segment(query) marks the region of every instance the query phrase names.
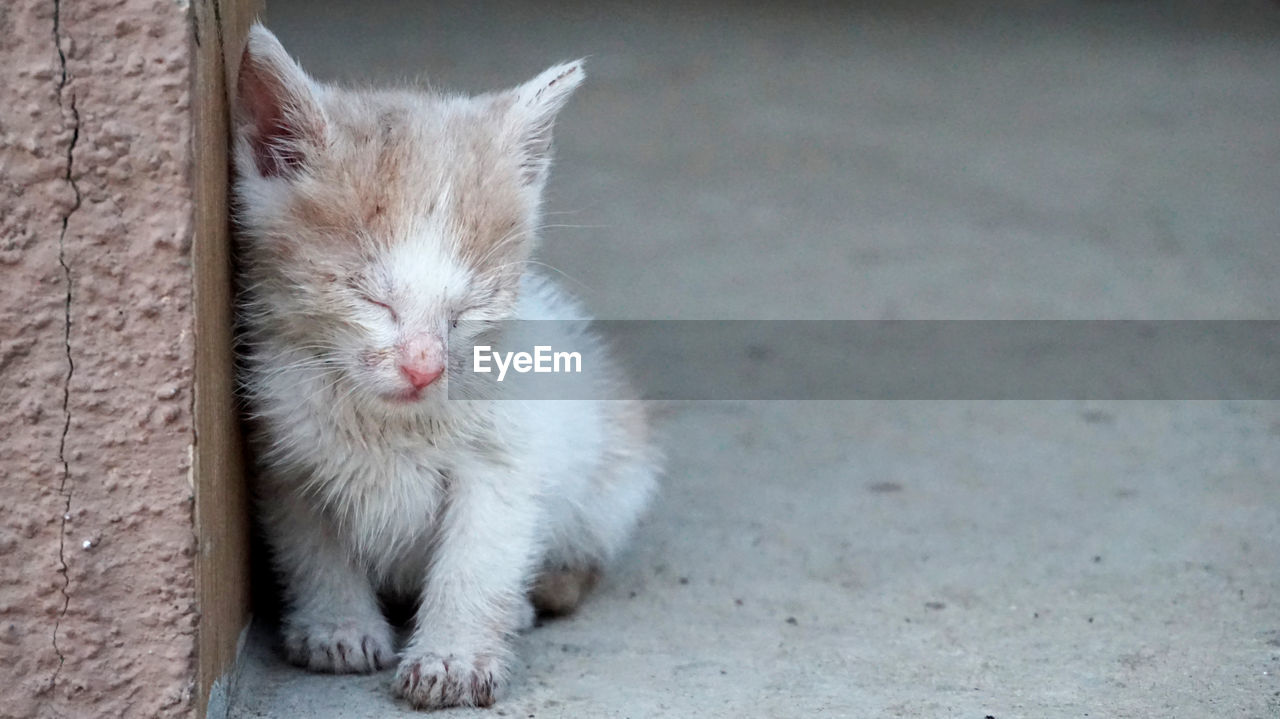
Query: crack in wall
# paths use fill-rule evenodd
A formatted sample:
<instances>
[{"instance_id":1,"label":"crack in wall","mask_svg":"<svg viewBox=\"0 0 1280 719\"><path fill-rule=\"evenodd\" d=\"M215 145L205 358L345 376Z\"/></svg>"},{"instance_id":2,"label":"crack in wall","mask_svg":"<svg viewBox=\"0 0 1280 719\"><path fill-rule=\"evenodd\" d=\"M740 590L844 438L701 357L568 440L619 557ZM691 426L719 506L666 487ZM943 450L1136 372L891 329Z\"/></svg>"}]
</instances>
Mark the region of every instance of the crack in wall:
<instances>
[{"instance_id":1,"label":"crack in wall","mask_svg":"<svg viewBox=\"0 0 1280 719\"><path fill-rule=\"evenodd\" d=\"M63 273L65 288L64 311L64 345L68 369L64 378L62 405L64 421L58 448L58 459L62 469L59 491L64 499L59 538L59 573L64 581L60 589L64 604L55 621L52 637L53 648L58 658L58 664L49 682L50 689L55 686L66 658L58 645L58 631L70 605L70 580L65 551L67 523L70 517L72 495L69 489L70 467L66 455L66 444L71 425L70 398L70 385L74 370L71 342L72 310L72 272L66 260L65 241L71 216L81 207L82 197L73 173L74 153L80 134L80 117L74 92L70 94L69 100L64 103L64 92L68 83L67 59L62 47L61 0L53 0L53 37L60 66L60 74L56 88L58 104L64 115L69 107L72 135L67 148L64 179L73 192L74 200L62 217L59 237L58 260Z\"/></svg>"}]
</instances>

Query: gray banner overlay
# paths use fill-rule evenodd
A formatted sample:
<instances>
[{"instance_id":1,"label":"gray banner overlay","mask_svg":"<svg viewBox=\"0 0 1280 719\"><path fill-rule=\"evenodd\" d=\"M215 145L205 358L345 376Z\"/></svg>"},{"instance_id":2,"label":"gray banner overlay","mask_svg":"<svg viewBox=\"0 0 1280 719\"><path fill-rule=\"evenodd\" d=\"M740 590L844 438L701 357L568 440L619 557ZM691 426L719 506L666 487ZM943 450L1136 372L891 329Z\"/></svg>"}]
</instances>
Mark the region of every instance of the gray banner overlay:
<instances>
[{"instance_id":1,"label":"gray banner overlay","mask_svg":"<svg viewBox=\"0 0 1280 719\"><path fill-rule=\"evenodd\" d=\"M534 365L535 345L544 346L542 367L560 371L519 373L511 364L497 393L497 362L489 360L490 373L475 373L471 353L462 365L452 367L451 397L501 396L526 399L574 399L609 398L607 379L583 335L600 337L646 398L691 400L998 399L1280 399L1280 321L687 321L655 320L575 322L529 321L502 323L475 342L490 343L493 352L528 352ZM574 373L571 358L562 355L556 368L554 352L580 352L582 371Z\"/></svg>"}]
</instances>

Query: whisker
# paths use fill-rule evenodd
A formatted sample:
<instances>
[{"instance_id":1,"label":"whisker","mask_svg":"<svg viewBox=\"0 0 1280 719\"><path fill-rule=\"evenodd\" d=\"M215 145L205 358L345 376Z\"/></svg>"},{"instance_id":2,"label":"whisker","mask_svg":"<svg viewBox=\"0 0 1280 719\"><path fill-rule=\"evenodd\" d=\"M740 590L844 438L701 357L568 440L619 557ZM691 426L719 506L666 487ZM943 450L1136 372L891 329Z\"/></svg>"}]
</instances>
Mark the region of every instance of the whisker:
<instances>
[{"instance_id":1,"label":"whisker","mask_svg":"<svg viewBox=\"0 0 1280 719\"><path fill-rule=\"evenodd\" d=\"M534 265L546 268L558 274L570 282L582 289L589 292L594 288L582 281L581 281L556 267L545 262L529 259L506 263L494 269L500 269L504 267L518 265Z\"/></svg>"}]
</instances>

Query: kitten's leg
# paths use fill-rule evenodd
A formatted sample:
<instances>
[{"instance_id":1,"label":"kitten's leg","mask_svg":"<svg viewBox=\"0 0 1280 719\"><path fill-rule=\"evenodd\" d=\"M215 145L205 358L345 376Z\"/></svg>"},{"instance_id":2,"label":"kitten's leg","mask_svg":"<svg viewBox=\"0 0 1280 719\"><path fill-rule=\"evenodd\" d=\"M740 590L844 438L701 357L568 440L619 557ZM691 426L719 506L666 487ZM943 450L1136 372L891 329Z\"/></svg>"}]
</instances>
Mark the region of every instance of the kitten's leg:
<instances>
[{"instance_id":1,"label":"kitten's leg","mask_svg":"<svg viewBox=\"0 0 1280 719\"><path fill-rule=\"evenodd\" d=\"M285 654L292 663L318 672L363 673L389 667L395 659L393 631L380 610L375 593L367 575L358 569L338 544L322 518L309 511L300 500L282 493L264 506L263 519L273 551L273 559L284 585L285 607L282 625L282 637Z\"/></svg>"},{"instance_id":2,"label":"kitten's leg","mask_svg":"<svg viewBox=\"0 0 1280 719\"><path fill-rule=\"evenodd\" d=\"M537 622L537 610L532 602L527 597L521 604L517 612L516 620L514 624L515 631L519 632L523 632L533 628Z\"/></svg>"},{"instance_id":3,"label":"kitten's leg","mask_svg":"<svg viewBox=\"0 0 1280 719\"><path fill-rule=\"evenodd\" d=\"M536 555L535 527L540 509L528 481L505 469L488 467L456 472L440 521L437 540L413 634L396 674L396 691L416 708L491 705L505 684L511 656L510 639L530 618L525 590Z\"/></svg>"},{"instance_id":4,"label":"kitten's leg","mask_svg":"<svg viewBox=\"0 0 1280 719\"><path fill-rule=\"evenodd\" d=\"M529 596L539 614L553 616L569 614L582 602L599 581L603 570L621 550L648 504L655 489L660 458L642 434L642 420L633 418L631 427L614 417L616 436L610 438L611 448L592 473L568 479L547 500L545 524L548 537L540 569ZM639 414L635 405L616 403L609 408L617 414Z\"/></svg>"}]
</instances>

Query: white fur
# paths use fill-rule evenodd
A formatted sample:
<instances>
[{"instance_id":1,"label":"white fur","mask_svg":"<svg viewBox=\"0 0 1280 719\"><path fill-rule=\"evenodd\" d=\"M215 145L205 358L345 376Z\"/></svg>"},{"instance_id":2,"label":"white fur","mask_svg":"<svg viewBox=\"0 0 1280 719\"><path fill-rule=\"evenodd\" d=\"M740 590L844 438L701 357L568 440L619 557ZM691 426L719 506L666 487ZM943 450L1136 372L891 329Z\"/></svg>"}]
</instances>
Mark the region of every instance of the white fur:
<instances>
[{"instance_id":1,"label":"white fur","mask_svg":"<svg viewBox=\"0 0 1280 719\"><path fill-rule=\"evenodd\" d=\"M447 382L467 355L468 336L450 340L450 371L416 402L396 404L382 396L399 383L393 361L358 362L369 350L396 346L407 333L450 333L476 275L449 244L460 220L445 209L405 222L400 236L361 266L361 284L339 298L343 323L295 333L289 330L304 281L289 273L307 271L265 259L264 248L286 228L291 178L259 175L242 121L237 136L237 198L246 251L246 388L253 417L260 514L285 591L284 646L292 660L319 671L369 671L388 666L396 655L392 632L379 607L379 596L409 597L419 602L412 638L401 654L395 689L416 707L488 704L506 680L511 662L509 637L532 621L527 593L539 570L563 567L600 567L617 554L650 498L659 468L659 454L643 435L641 412L600 341L568 325L553 325L563 336L538 335L538 342L580 351L597 399L567 401L463 400L446 397ZM545 172L551 119L581 78L579 67L560 66L515 91L512 151L537 155L519 166L536 195ZM474 311L482 318L572 319L586 316L553 283L525 274L514 307L483 306ZM290 108L332 103L334 91L307 80L264 28L251 30L249 51L271 63L279 85L306 96ZM393 309L357 299L369 295ZM526 219L537 221L536 198Z\"/></svg>"}]
</instances>

